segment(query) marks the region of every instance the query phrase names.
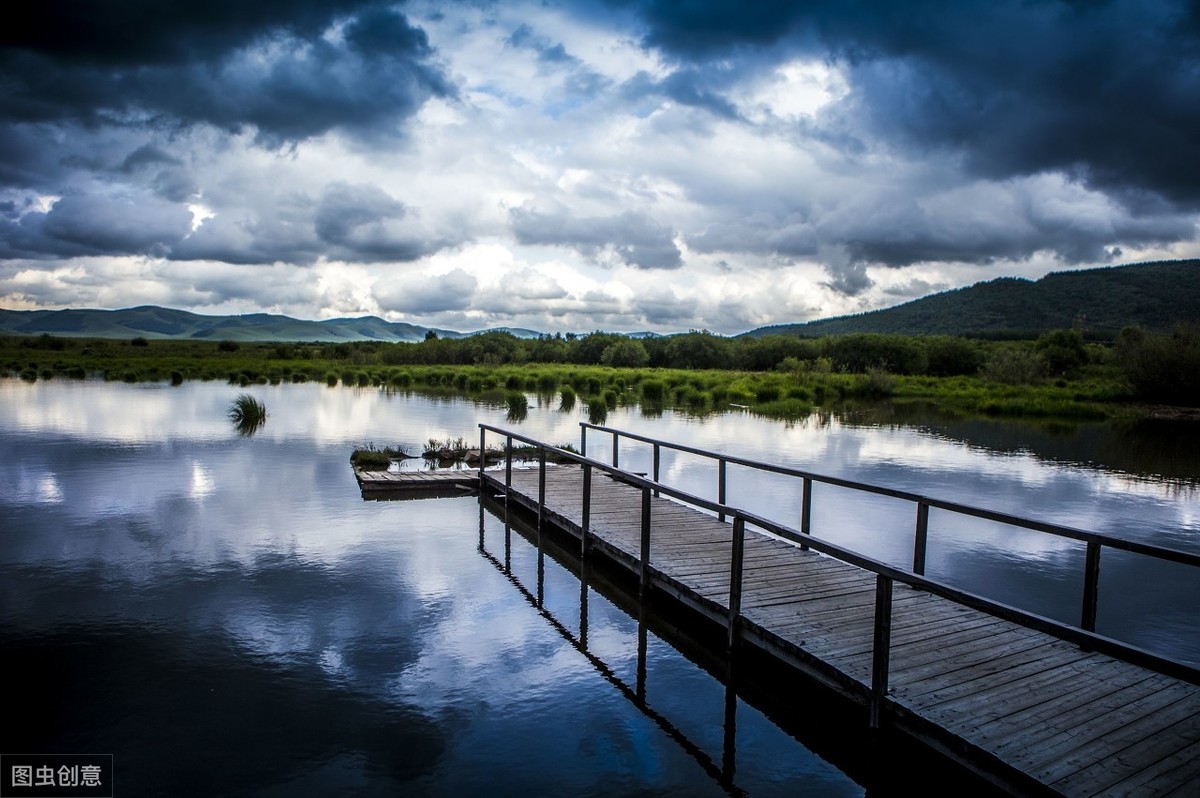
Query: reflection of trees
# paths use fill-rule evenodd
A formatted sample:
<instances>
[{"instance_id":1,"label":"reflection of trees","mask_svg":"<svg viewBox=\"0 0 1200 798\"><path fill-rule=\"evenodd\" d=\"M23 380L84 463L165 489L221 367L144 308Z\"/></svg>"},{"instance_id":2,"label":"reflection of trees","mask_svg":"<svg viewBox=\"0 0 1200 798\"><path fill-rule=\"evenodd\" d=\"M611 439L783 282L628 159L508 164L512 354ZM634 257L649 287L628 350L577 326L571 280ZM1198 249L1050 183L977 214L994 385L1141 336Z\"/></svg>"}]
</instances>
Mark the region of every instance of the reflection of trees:
<instances>
[{"instance_id":1,"label":"reflection of trees","mask_svg":"<svg viewBox=\"0 0 1200 798\"><path fill-rule=\"evenodd\" d=\"M884 425L915 428L941 437L999 453L1029 453L1038 459L1179 482L1189 486L1200 486L1200 453L1194 443L1200 439L1200 423L1180 420L1146 420L1104 424L1051 421L1024 421L1008 419L962 418L922 403L889 403L842 417L842 425L868 427Z\"/></svg>"}]
</instances>

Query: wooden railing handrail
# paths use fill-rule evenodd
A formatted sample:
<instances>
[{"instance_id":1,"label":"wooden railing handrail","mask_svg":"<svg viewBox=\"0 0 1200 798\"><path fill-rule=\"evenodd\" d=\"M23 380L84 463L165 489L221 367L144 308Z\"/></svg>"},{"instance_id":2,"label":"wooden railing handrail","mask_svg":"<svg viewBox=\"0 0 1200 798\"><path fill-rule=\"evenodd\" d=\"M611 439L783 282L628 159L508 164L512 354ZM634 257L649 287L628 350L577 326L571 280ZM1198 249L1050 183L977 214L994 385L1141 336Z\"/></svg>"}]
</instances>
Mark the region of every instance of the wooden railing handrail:
<instances>
[{"instance_id":1,"label":"wooden railing handrail","mask_svg":"<svg viewBox=\"0 0 1200 798\"><path fill-rule=\"evenodd\" d=\"M1023 517L1002 512L872 484L702 449L587 422L579 422L580 427L737 465L840 487L896 498L917 504L1089 543L1095 543L1111 548L1149 556L1194 567L1200 567L1200 554L1164 546L1125 539L1101 533Z\"/></svg>"},{"instance_id":2,"label":"wooden railing handrail","mask_svg":"<svg viewBox=\"0 0 1200 798\"><path fill-rule=\"evenodd\" d=\"M890 626L890 598L883 600L884 589L890 593L892 582L901 582L958 603L1098 652L1195 684L1200 685L1200 669L1133 645L1096 633L1093 628L1080 628L1000 602L928 577L921 573L901 569L847 548L736 507L711 501L574 452L565 450L523 434L480 422L480 479L483 480L486 437L487 431L536 447L539 451L539 485L544 486L545 452L553 451L558 458L607 473L620 481L642 489L644 503L652 491L660 492L686 503L732 517L734 527L730 592L730 640L740 617L741 563L739 534L749 524L806 548L810 548L878 575L876 625ZM642 575L640 591L644 591L649 564L649 514L643 503ZM887 655L883 652L882 659L874 664L873 671L887 683ZM511 447L509 443L507 481L511 480ZM888 637L876 628L876 639L886 641ZM636 436L647 442L670 445L662 441ZM539 488L539 505L544 504L544 488ZM612 432L610 428L586 425L591 428ZM803 474L806 478L817 479L819 475ZM742 459L718 456L731 462ZM877 707L873 707L872 717L877 719ZM876 693L881 701L885 689Z\"/></svg>"}]
</instances>

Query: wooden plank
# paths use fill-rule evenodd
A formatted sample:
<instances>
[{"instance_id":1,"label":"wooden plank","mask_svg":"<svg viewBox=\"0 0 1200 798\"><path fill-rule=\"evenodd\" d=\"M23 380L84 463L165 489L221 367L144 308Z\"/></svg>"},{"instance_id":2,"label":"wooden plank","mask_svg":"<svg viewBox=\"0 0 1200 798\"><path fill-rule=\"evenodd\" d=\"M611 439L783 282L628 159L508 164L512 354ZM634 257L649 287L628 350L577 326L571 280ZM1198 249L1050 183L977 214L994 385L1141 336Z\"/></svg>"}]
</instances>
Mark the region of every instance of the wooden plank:
<instances>
[{"instance_id":1,"label":"wooden plank","mask_svg":"<svg viewBox=\"0 0 1200 798\"><path fill-rule=\"evenodd\" d=\"M915 703L921 697L930 693L936 693L942 696L950 695L956 688L972 691L993 680L1022 679L1031 671L1045 666L1077 661L1080 656L1078 650L1068 646L1059 646L1047 641L1044 645L1033 647L974 668L964 668L948 673L935 673L907 674L905 679L892 679L893 692L903 691L909 703Z\"/></svg>"},{"instance_id":2,"label":"wooden plank","mask_svg":"<svg viewBox=\"0 0 1200 798\"><path fill-rule=\"evenodd\" d=\"M1037 774L1068 795L1085 790L1123 792L1196 786L1200 713L1193 687L1081 649L1030 629L899 584L893 594L891 649L891 699L964 742L967 762L973 748L1002 758L1010 767ZM843 688L868 683L875 575L748 527L744 542L741 606L745 627L773 651L805 651L848 679ZM652 581L711 617L719 618L728 598L733 528L710 513L661 496L651 500L651 539L649 571ZM595 547L636 571L641 541L641 489L593 473L590 520ZM546 519L578 535L582 509L582 469L546 469ZM513 496L518 504L537 510L538 471L513 472ZM503 491L503 480L488 473L490 489Z\"/></svg>"},{"instance_id":3,"label":"wooden plank","mask_svg":"<svg viewBox=\"0 0 1200 798\"><path fill-rule=\"evenodd\" d=\"M1193 736L1200 731L1195 724L1197 706L1183 685L1174 685L1110 712L1093 716L1086 725L1076 726L1039 744L1031 770L1046 783L1052 783L1087 766L1103 770L1115 766L1113 757L1130 746L1152 737L1149 745L1160 746L1174 733L1186 733L1189 727ZM1170 728L1180 724L1181 728L1171 732Z\"/></svg>"},{"instance_id":4,"label":"wooden plank","mask_svg":"<svg viewBox=\"0 0 1200 798\"><path fill-rule=\"evenodd\" d=\"M1154 793L1170 796L1177 795L1194 797L1197 793L1200 782L1200 742L1193 742L1171 755L1166 757L1119 782L1105 787L1104 792L1108 795L1144 795Z\"/></svg>"},{"instance_id":5,"label":"wooden plank","mask_svg":"<svg viewBox=\"0 0 1200 798\"><path fill-rule=\"evenodd\" d=\"M1069 701L1085 702L1148 678L1150 674L1142 671L1128 669L1121 663L1111 661L1095 664L1081 652L1079 661L1047 665L1044 670L1033 672L1016 682L1001 682L978 687L966 695L935 696L919 705L925 714L947 713L958 716L970 716L983 720L992 717L1000 717L1047 700L1059 698ZM1079 662L1087 660L1091 666L1085 670L1078 667Z\"/></svg>"}]
</instances>

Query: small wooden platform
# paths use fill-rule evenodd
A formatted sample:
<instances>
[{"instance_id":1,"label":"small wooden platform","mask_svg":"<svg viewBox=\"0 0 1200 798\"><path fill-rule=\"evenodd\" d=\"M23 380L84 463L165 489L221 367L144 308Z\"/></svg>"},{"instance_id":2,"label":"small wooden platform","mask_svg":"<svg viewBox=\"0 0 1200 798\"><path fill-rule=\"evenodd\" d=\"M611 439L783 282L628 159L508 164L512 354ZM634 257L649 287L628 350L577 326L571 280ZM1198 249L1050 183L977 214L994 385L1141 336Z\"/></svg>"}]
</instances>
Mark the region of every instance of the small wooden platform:
<instances>
[{"instance_id":1,"label":"small wooden platform","mask_svg":"<svg viewBox=\"0 0 1200 798\"><path fill-rule=\"evenodd\" d=\"M475 470L448 469L435 471L379 471L363 470L355 468L354 473L364 498L374 498L382 496L393 499L402 498L442 498L464 494L479 489L479 472Z\"/></svg>"},{"instance_id":2,"label":"small wooden platform","mask_svg":"<svg viewBox=\"0 0 1200 798\"><path fill-rule=\"evenodd\" d=\"M1078 796L1117 795L1200 795L1200 687L1110 657L899 583L893 592L890 683L885 719L1014 793ZM739 637L853 699L866 702L870 695L875 574L777 538L747 530ZM649 584L702 615L724 625L728 614L732 526L709 514L664 498L652 499ZM597 473L592 480L590 535L593 550L636 573L640 570L642 491ZM545 521L578 538L582 536L582 470L574 467L547 468ZM513 471L510 502L538 512L538 470ZM505 472L484 472L484 489L504 494Z\"/></svg>"}]
</instances>

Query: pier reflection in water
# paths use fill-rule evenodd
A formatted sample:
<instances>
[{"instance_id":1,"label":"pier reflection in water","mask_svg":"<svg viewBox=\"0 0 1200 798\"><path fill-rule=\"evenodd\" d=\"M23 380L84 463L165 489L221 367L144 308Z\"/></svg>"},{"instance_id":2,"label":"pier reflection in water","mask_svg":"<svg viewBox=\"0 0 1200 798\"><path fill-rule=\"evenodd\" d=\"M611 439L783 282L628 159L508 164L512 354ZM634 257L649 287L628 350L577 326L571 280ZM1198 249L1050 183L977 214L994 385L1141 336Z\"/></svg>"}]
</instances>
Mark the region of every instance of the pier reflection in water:
<instances>
[{"instance_id":1,"label":"pier reflection in water","mask_svg":"<svg viewBox=\"0 0 1200 798\"><path fill-rule=\"evenodd\" d=\"M850 784L826 781L822 770L830 763L844 770L873 796L906 794L926 783L926 775L935 772L939 784L983 796L993 794L993 788L897 735L868 731L866 711L804 682L804 677L771 666L748 651L723 651L723 630L675 626L656 610L656 603L639 596L635 584L607 564L579 551L579 543L550 530L539 531L536 521L506 507L502 496L480 498L478 552L502 574L526 602L623 697L698 764L714 785L730 795L774 793L834 795L846 793Z\"/></svg>"}]
</instances>

